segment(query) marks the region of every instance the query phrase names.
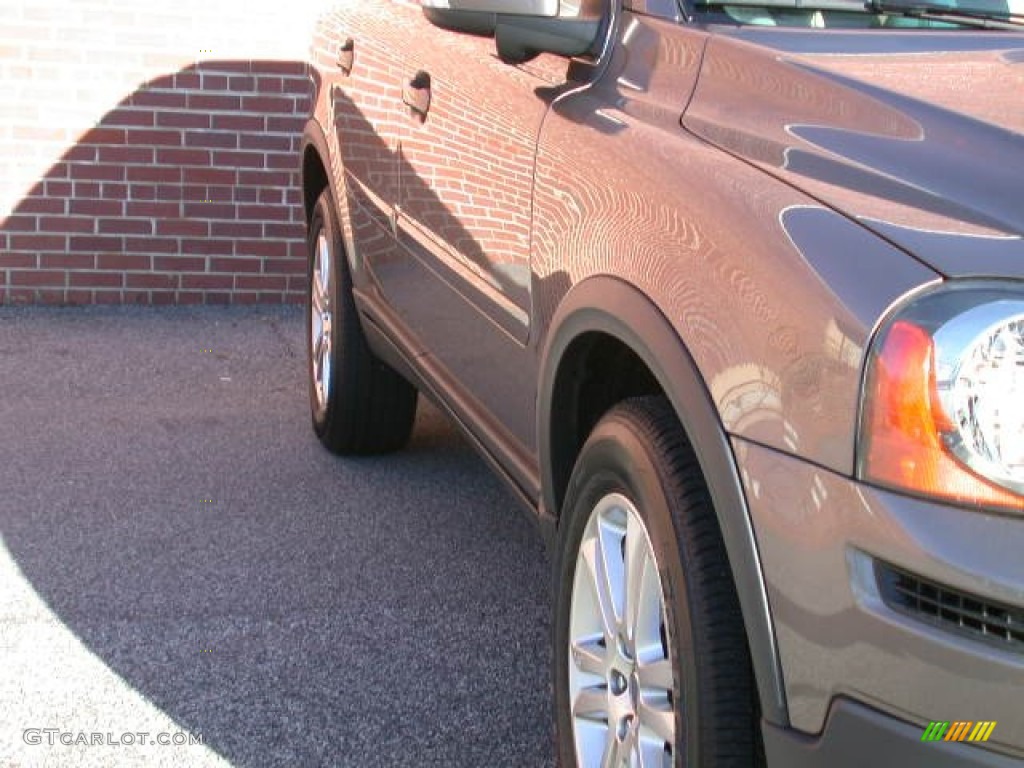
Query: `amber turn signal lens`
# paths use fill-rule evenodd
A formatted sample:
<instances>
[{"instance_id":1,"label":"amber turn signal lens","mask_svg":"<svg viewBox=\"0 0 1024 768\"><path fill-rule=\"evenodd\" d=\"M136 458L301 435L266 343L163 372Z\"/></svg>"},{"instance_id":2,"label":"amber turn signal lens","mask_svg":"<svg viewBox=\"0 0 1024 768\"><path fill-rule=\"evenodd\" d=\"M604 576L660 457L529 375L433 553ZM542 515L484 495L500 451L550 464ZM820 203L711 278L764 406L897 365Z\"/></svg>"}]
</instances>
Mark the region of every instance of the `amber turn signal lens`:
<instances>
[{"instance_id":1,"label":"amber turn signal lens","mask_svg":"<svg viewBox=\"0 0 1024 768\"><path fill-rule=\"evenodd\" d=\"M947 499L958 503L1024 510L1024 498L987 481L961 462L947 449L945 436L954 429L941 405L936 383L935 347L932 337L927 331L910 322L900 320L891 325L869 366L865 404L864 443L862 475L871 482L920 495Z\"/></svg>"}]
</instances>

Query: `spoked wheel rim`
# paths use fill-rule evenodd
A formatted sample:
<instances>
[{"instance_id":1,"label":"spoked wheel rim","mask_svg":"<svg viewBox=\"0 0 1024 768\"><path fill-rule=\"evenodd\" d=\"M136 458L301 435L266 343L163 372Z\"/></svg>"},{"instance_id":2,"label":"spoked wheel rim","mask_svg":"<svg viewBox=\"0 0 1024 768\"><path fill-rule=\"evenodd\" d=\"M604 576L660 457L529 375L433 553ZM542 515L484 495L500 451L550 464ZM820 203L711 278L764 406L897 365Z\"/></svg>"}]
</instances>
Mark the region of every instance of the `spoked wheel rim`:
<instances>
[{"instance_id":1,"label":"spoked wheel rim","mask_svg":"<svg viewBox=\"0 0 1024 768\"><path fill-rule=\"evenodd\" d=\"M665 605L658 565L646 527L635 505L626 497L616 492L602 497L589 516L577 555L569 619L569 704L577 761L580 768L662 767L673 765L676 736L676 702Z\"/></svg>"},{"instance_id":2,"label":"spoked wheel rim","mask_svg":"<svg viewBox=\"0 0 1024 768\"><path fill-rule=\"evenodd\" d=\"M321 230L316 240L312 276L310 321L312 373L316 404L318 412L325 411L330 398L333 337L333 316L331 300L332 281L333 279L330 246L325 232Z\"/></svg>"}]
</instances>

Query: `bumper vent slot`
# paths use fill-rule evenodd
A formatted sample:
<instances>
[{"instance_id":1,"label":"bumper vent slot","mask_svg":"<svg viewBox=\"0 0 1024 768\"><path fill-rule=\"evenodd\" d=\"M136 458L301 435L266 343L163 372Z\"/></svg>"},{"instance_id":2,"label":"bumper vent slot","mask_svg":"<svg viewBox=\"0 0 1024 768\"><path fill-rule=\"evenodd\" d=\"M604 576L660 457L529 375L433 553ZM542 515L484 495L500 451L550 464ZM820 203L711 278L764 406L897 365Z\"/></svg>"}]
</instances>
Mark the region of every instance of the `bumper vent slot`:
<instances>
[{"instance_id":1,"label":"bumper vent slot","mask_svg":"<svg viewBox=\"0 0 1024 768\"><path fill-rule=\"evenodd\" d=\"M1024 653L1024 609L1001 604L922 578L876 561L875 572L879 590L883 600L891 609L908 616L1012 652Z\"/></svg>"}]
</instances>

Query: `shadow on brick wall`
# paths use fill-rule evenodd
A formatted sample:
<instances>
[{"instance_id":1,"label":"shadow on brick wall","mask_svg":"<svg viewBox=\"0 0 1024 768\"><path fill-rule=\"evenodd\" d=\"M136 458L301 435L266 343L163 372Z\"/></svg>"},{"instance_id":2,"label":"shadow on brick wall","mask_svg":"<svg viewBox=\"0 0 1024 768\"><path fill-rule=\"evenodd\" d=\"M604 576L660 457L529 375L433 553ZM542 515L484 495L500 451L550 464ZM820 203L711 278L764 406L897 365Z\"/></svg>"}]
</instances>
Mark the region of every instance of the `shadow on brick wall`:
<instances>
[{"instance_id":1,"label":"shadow on brick wall","mask_svg":"<svg viewBox=\"0 0 1024 768\"><path fill-rule=\"evenodd\" d=\"M90 304L290 303L303 301L305 278L304 229L298 163L302 127L309 108L312 87L306 63L283 61L206 61L148 82L104 115L95 127L83 134L30 190L0 226L0 301L7 303Z\"/></svg>"}]
</instances>

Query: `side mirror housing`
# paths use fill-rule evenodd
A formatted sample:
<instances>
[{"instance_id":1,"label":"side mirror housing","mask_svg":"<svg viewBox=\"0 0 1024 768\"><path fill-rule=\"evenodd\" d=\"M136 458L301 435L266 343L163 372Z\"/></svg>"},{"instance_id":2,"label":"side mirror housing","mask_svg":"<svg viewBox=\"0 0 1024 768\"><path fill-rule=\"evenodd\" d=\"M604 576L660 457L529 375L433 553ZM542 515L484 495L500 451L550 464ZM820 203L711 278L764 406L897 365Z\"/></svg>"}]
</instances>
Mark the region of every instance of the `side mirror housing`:
<instances>
[{"instance_id":1,"label":"side mirror housing","mask_svg":"<svg viewBox=\"0 0 1024 768\"><path fill-rule=\"evenodd\" d=\"M549 52L569 57L584 56L592 52L598 38L606 13L607 0L421 0L422 10L429 21L442 28L465 33L494 36L499 57L506 63L522 63L543 52Z\"/></svg>"}]
</instances>

